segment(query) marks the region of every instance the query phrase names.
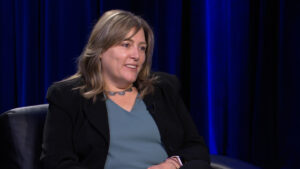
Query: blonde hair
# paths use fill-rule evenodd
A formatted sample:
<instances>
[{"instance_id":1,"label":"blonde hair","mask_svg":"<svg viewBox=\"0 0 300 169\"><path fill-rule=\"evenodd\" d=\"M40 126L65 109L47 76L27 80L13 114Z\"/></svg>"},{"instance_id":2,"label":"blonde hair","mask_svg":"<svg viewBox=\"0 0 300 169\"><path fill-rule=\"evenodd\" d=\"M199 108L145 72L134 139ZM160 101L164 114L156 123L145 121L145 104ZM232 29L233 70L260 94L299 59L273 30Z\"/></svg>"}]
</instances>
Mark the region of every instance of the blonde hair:
<instances>
[{"instance_id":1,"label":"blonde hair","mask_svg":"<svg viewBox=\"0 0 300 169\"><path fill-rule=\"evenodd\" d=\"M119 43L124 40L132 28L136 29L133 35L135 35L140 29L144 29L145 38L147 45L146 54L146 58L143 66L141 70L138 75L135 85L139 91L141 97L153 91L153 82L155 81L155 77L150 77L150 72L152 61L152 56L154 44L154 38L153 31L145 20L138 16L137 16L130 12L121 10L111 10L104 13L97 22L92 31L88 41L83 51L78 60L78 69L76 73L72 76L64 80L69 80L77 78L82 78L84 81L83 85L76 88L77 89L79 88L81 93L84 97L88 99L93 98L94 102L97 95L104 91L104 84L101 72L101 61L99 56L111 47Z\"/></svg>"}]
</instances>

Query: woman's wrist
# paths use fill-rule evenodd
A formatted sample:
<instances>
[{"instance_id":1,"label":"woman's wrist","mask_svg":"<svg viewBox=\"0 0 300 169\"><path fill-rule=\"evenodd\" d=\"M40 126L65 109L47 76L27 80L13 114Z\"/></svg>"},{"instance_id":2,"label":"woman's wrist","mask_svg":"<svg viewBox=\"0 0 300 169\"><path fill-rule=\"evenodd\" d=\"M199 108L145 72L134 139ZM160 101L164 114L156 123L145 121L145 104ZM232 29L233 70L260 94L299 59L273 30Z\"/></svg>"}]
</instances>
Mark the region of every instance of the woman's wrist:
<instances>
[{"instance_id":1,"label":"woman's wrist","mask_svg":"<svg viewBox=\"0 0 300 169\"><path fill-rule=\"evenodd\" d=\"M183 158L179 156L172 156L169 158L173 158L177 160L177 162L181 165L179 166L183 166L184 162L185 164L185 160L183 160Z\"/></svg>"}]
</instances>

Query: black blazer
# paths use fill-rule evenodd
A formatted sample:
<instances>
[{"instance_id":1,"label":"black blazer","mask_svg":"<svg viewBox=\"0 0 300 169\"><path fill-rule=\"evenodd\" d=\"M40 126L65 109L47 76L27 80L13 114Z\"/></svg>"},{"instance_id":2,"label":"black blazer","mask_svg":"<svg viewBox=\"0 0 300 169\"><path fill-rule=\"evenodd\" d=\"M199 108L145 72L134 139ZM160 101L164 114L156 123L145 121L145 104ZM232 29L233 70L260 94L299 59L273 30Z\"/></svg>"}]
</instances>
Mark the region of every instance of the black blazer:
<instances>
[{"instance_id":1,"label":"black blazer","mask_svg":"<svg viewBox=\"0 0 300 169\"><path fill-rule=\"evenodd\" d=\"M103 169L108 151L109 145L109 131L107 111L105 102L103 98L103 94L98 94L96 102L84 98L80 95L79 90L73 90L82 84L82 80L79 78L72 80L56 83L48 89L47 98L49 105L49 110L45 125L41 159L45 169ZM153 93L145 96L144 101L148 110L154 119L158 127L161 136L161 140L166 151L169 156L178 155L182 157L187 161L192 161L197 160L196 165L199 166L203 165L209 167L209 158L208 151L202 138L198 134L197 130L183 102L178 94L179 84L176 77L165 73L155 73L158 78L158 82L154 85L155 89Z\"/></svg>"}]
</instances>

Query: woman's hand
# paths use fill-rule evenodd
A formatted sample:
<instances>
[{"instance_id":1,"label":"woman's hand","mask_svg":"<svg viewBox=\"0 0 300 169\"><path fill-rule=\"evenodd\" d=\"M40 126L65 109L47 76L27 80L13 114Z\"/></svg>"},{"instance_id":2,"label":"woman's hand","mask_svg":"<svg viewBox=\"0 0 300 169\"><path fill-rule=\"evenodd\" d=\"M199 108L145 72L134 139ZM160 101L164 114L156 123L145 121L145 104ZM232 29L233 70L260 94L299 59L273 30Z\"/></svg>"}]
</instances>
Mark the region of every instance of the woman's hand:
<instances>
[{"instance_id":1,"label":"woman's hand","mask_svg":"<svg viewBox=\"0 0 300 169\"><path fill-rule=\"evenodd\" d=\"M167 159L163 162L157 165L154 165L147 168L148 169L178 169L180 168L180 164L175 160L173 158L169 158Z\"/></svg>"}]
</instances>

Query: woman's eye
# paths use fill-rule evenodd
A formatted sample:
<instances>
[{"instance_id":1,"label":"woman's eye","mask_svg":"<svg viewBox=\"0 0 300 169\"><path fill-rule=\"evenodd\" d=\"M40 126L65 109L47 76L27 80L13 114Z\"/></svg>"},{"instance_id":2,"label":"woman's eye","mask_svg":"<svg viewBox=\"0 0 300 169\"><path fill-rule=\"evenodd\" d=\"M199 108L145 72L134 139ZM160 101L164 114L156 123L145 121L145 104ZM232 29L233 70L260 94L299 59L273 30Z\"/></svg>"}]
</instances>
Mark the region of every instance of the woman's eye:
<instances>
[{"instance_id":1,"label":"woman's eye","mask_svg":"<svg viewBox=\"0 0 300 169\"><path fill-rule=\"evenodd\" d=\"M128 43L122 43L122 46L126 48L127 48L131 45Z\"/></svg>"},{"instance_id":2,"label":"woman's eye","mask_svg":"<svg viewBox=\"0 0 300 169\"><path fill-rule=\"evenodd\" d=\"M141 46L140 48L141 49L139 50L146 51L146 47L145 46Z\"/></svg>"}]
</instances>

